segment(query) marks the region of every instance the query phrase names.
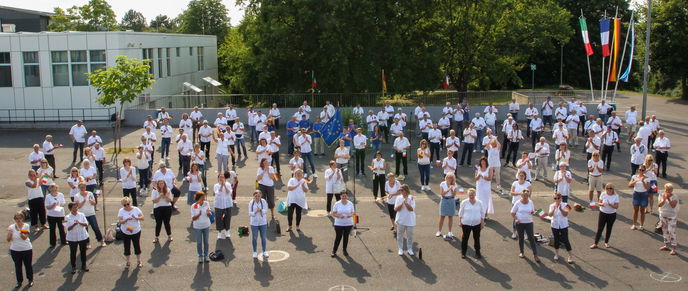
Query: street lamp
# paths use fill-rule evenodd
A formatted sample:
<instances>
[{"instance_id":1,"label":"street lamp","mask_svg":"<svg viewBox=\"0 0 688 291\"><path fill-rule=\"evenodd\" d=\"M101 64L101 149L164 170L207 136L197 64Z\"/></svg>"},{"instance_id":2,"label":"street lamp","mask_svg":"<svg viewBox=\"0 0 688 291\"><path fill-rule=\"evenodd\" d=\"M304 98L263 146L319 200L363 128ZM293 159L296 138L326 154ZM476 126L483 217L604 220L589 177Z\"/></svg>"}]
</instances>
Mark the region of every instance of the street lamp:
<instances>
[{"instance_id":1,"label":"street lamp","mask_svg":"<svg viewBox=\"0 0 688 291\"><path fill-rule=\"evenodd\" d=\"M644 120L646 116L647 98L648 89L649 69L650 44L651 20L651 12L652 0L647 0L647 16L646 29L645 50L644 59L643 82L643 91L642 114L642 120Z\"/></svg>"}]
</instances>

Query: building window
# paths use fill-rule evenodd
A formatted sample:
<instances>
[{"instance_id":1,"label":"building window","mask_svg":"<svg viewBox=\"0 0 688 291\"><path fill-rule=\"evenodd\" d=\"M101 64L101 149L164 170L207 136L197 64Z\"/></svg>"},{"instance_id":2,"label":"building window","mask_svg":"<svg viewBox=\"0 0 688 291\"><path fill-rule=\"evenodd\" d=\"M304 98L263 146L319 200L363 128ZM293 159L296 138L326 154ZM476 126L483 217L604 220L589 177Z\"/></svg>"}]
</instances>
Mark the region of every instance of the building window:
<instances>
[{"instance_id":1,"label":"building window","mask_svg":"<svg viewBox=\"0 0 688 291\"><path fill-rule=\"evenodd\" d=\"M8 52L0 52L0 87L12 87L11 64L10 57L10 53Z\"/></svg>"},{"instance_id":2,"label":"building window","mask_svg":"<svg viewBox=\"0 0 688 291\"><path fill-rule=\"evenodd\" d=\"M193 56L193 47L189 47L189 56Z\"/></svg>"},{"instance_id":3,"label":"building window","mask_svg":"<svg viewBox=\"0 0 688 291\"><path fill-rule=\"evenodd\" d=\"M171 76L171 65L170 54L171 50L170 48L166 48L166 72L168 77Z\"/></svg>"},{"instance_id":4,"label":"building window","mask_svg":"<svg viewBox=\"0 0 688 291\"><path fill-rule=\"evenodd\" d=\"M40 87L40 74L39 65L38 52L22 52L24 67L24 73L25 87Z\"/></svg>"},{"instance_id":5,"label":"building window","mask_svg":"<svg viewBox=\"0 0 688 291\"><path fill-rule=\"evenodd\" d=\"M72 86L87 86L88 84L87 76L88 70L88 66L87 51L83 50L84 51L70 51L70 64L71 70Z\"/></svg>"},{"instance_id":6,"label":"building window","mask_svg":"<svg viewBox=\"0 0 688 291\"><path fill-rule=\"evenodd\" d=\"M158 48L157 51L158 73L158 78L163 78L163 59L162 61L163 55L163 50L162 48Z\"/></svg>"},{"instance_id":7,"label":"building window","mask_svg":"<svg viewBox=\"0 0 688 291\"><path fill-rule=\"evenodd\" d=\"M202 47L197 47L197 57L198 65L197 63L198 71L200 71L204 70L204 48Z\"/></svg>"},{"instance_id":8,"label":"building window","mask_svg":"<svg viewBox=\"0 0 688 291\"><path fill-rule=\"evenodd\" d=\"M68 59L68 55L67 51L51 51L51 58L53 78L53 86L69 86L69 78Z\"/></svg>"},{"instance_id":9,"label":"building window","mask_svg":"<svg viewBox=\"0 0 688 291\"><path fill-rule=\"evenodd\" d=\"M153 60L153 49L142 49L142 60L149 60L148 64L149 66L149 73L154 76L154 64L152 58Z\"/></svg>"},{"instance_id":10,"label":"building window","mask_svg":"<svg viewBox=\"0 0 688 291\"><path fill-rule=\"evenodd\" d=\"M180 57L180 51L181 51L180 47L177 47L176 50L176 57Z\"/></svg>"},{"instance_id":11,"label":"building window","mask_svg":"<svg viewBox=\"0 0 688 291\"><path fill-rule=\"evenodd\" d=\"M90 72L93 73L106 67L106 55L105 50L91 50L89 52L90 68Z\"/></svg>"}]
</instances>

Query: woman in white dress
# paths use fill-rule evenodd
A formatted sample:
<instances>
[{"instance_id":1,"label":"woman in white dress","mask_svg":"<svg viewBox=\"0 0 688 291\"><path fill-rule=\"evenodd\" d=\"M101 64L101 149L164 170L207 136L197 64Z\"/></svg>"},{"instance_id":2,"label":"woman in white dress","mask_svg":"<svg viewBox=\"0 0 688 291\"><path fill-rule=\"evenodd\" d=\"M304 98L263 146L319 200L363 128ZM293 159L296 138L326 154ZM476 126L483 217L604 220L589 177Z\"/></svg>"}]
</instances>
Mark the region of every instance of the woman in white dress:
<instances>
[{"instance_id":1,"label":"woman in white dress","mask_svg":"<svg viewBox=\"0 0 688 291\"><path fill-rule=\"evenodd\" d=\"M486 146L487 152L487 161L490 168L494 170L492 171L493 177L496 183L497 191L504 196L504 192L501 186L501 169L500 152L502 147L500 143L498 142L497 138L493 138Z\"/></svg>"},{"instance_id":2,"label":"woman in white dress","mask_svg":"<svg viewBox=\"0 0 688 291\"><path fill-rule=\"evenodd\" d=\"M288 232L292 231L293 214L296 212L296 231L300 231L301 214L303 209L308 209L306 194L309 190L308 184L303 177L303 172L301 169L297 169L294 173L294 177L289 180L287 184L288 192L287 196L288 214L288 226L289 224Z\"/></svg>"},{"instance_id":3,"label":"woman in white dress","mask_svg":"<svg viewBox=\"0 0 688 291\"><path fill-rule=\"evenodd\" d=\"M483 205L485 213L485 217L487 220L487 215L494 214L494 210L491 192L491 182L493 178L493 172L489 165L486 157L481 157L475 172L476 185L477 199L481 201ZM498 150L496 154L499 154Z\"/></svg>"}]
</instances>

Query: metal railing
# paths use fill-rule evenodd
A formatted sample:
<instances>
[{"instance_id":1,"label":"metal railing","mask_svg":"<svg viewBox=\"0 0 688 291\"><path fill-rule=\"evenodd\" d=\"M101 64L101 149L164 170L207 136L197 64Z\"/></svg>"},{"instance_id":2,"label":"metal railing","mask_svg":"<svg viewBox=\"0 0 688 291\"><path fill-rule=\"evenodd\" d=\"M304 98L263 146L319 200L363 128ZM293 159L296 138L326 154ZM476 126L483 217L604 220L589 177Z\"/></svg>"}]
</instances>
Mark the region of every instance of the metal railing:
<instances>
[{"instance_id":1,"label":"metal railing","mask_svg":"<svg viewBox=\"0 0 688 291\"><path fill-rule=\"evenodd\" d=\"M29 122L33 123L42 122L72 122L76 120L91 121L110 121L115 111L115 107L106 107L102 108L67 108L61 109L57 108L51 109L0 109L0 122L5 123L10 123Z\"/></svg>"},{"instance_id":2,"label":"metal railing","mask_svg":"<svg viewBox=\"0 0 688 291\"><path fill-rule=\"evenodd\" d=\"M540 104L544 103L547 97L552 97L552 101L556 103L569 101L572 97L576 97L576 100L586 103L595 103L600 101L601 91L595 91L591 94L590 90L567 90L535 91L528 90L524 91L516 91L512 92L513 97L516 98L519 104L526 104L531 103L536 104ZM607 102L615 102L614 98L608 96Z\"/></svg>"}]
</instances>

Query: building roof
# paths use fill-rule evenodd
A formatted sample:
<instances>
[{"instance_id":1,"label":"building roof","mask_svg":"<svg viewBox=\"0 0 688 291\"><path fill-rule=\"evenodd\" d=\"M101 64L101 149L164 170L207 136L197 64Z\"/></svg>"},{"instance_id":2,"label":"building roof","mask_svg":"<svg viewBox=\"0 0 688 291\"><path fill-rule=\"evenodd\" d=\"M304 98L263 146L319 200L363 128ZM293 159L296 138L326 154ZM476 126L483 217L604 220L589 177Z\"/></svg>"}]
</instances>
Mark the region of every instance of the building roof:
<instances>
[{"instance_id":1,"label":"building roof","mask_svg":"<svg viewBox=\"0 0 688 291\"><path fill-rule=\"evenodd\" d=\"M5 6L0 5L0 9L12 10L13 11L29 14L32 14L41 16L50 17L54 15L54 14L55 13L32 10L25 9L13 7Z\"/></svg>"}]
</instances>

